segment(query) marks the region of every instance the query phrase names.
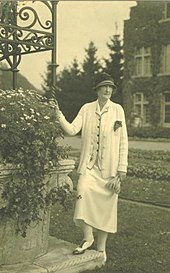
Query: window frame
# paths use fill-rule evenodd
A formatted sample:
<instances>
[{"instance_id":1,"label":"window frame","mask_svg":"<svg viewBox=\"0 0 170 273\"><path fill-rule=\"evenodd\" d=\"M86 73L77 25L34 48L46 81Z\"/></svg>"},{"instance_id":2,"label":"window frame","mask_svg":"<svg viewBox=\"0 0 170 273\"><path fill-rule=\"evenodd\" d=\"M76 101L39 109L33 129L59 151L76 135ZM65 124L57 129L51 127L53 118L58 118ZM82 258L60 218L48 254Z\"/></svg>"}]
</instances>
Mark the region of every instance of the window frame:
<instances>
[{"instance_id":1,"label":"window frame","mask_svg":"<svg viewBox=\"0 0 170 273\"><path fill-rule=\"evenodd\" d=\"M166 110L167 109L165 109L167 105L170 106L170 101L167 101L166 103L165 98L165 94L168 94L166 93L170 94L170 89L168 92L168 90L164 92L163 95L163 124L164 126L168 126L169 127L170 126L170 122L165 122Z\"/></svg>"},{"instance_id":2,"label":"window frame","mask_svg":"<svg viewBox=\"0 0 170 273\"><path fill-rule=\"evenodd\" d=\"M150 125L150 122L149 121L145 121L147 120L146 111L143 109L148 106L149 106L149 102L146 98L145 94L142 92L138 92L134 94L133 97L133 104L134 114L136 109L136 106L140 106L141 111L140 116L140 117L142 121L142 125L146 125L144 126ZM136 96L139 95L141 96L141 98L138 102L136 99Z\"/></svg>"},{"instance_id":3,"label":"window frame","mask_svg":"<svg viewBox=\"0 0 170 273\"><path fill-rule=\"evenodd\" d=\"M165 2L164 5L163 12L163 16L161 17L163 17L160 21L159 19L159 23L163 23L169 21L170 21L170 17L166 16L168 15L168 5L170 5L170 2Z\"/></svg>"},{"instance_id":4,"label":"window frame","mask_svg":"<svg viewBox=\"0 0 170 273\"><path fill-rule=\"evenodd\" d=\"M135 78L140 77L151 77L151 48L149 47L142 47L138 49L138 48L135 49L135 53L134 57L135 67L134 76ZM137 72L137 66L138 62L140 62L138 71L141 70L141 72ZM147 67L147 68L148 71L148 67L150 72L146 73L146 68ZM146 66L146 59L148 63L147 66ZM148 61L149 58L149 63Z\"/></svg>"},{"instance_id":5,"label":"window frame","mask_svg":"<svg viewBox=\"0 0 170 273\"><path fill-rule=\"evenodd\" d=\"M159 76L164 75L170 75L170 63L169 66L169 70L167 69L168 67L167 67L168 51L168 46L169 48L169 57L170 55L170 44L166 44L168 45L162 45L161 54L160 58L161 57L160 69L160 73L158 74Z\"/></svg>"}]
</instances>

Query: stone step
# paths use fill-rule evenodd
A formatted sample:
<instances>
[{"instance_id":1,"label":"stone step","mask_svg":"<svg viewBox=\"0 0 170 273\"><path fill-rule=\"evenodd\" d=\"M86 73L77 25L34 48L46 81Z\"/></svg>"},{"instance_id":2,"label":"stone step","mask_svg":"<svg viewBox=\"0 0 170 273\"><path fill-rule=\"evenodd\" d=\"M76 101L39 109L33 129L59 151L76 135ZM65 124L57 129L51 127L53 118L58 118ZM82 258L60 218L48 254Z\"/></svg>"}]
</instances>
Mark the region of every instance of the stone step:
<instances>
[{"instance_id":1,"label":"stone step","mask_svg":"<svg viewBox=\"0 0 170 273\"><path fill-rule=\"evenodd\" d=\"M50 236L49 239L49 246L48 253L40 257L36 258L33 264L24 264L24 260L22 264L10 265L4 266L0 266L0 273L57 273L77 273L81 272L85 270L92 270L97 267L101 267L103 264L103 257L102 253L100 253L94 250L87 250L84 254L80 255L72 255L72 251L75 249L76 245L62 240L60 240Z\"/></svg>"}]
</instances>

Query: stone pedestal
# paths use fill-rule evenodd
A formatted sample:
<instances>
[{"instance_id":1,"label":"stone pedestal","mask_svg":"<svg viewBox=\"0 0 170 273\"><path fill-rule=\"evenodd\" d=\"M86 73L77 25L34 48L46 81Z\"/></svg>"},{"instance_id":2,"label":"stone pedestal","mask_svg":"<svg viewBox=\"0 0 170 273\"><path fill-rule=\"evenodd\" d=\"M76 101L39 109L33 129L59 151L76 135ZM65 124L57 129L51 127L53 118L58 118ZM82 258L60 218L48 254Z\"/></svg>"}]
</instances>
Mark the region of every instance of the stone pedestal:
<instances>
[{"instance_id":1,"label":"stone pedestal","mask_svg":"<svg viewBox=\"0 0 170 273\"><path fill-rule=\"evenodd\" d=\"M0 221L0 264L13 264L25 262L33 262L35 257L45 254L47 252L48 244L49 224L50 214L49 212L43 216L43 220L37 223L33 223L27 230L27 235L24 239L20 234L16 234L16 224L14 220L6 219Z\"/></svg>"},{"instance_id":2,"label":"stone pedestal","mask_svg":"<svg viewBox=\"0 0 170 273\"><path fill-rule=\"evenodd\" d=\"M35 259L35 258L43 255L47 253L48 249L48 241L50 217L50 210L46 213L42 213L42 221L37 223L33 223L27 230L27 235L25 239L19 234L17 235L15 231L16 229L16 224L15 220L7 218L2 218L0 221L0 265L8 265L21 263L25 262L32 263ZM49 189L65 184L69 184L70 188L72 188L72 184L71 179L67 176L74 168L74 160L64 160L59 162L58 167L55 169L51 170L50 174L47 175L45 179L49 186ZM3 189L3 184L7 178L11 175L11 167L7 167L0 165L0 196ZM2 198L0 198L0 208L5 207L6 204Z\"/></svg>"}]
</instances>

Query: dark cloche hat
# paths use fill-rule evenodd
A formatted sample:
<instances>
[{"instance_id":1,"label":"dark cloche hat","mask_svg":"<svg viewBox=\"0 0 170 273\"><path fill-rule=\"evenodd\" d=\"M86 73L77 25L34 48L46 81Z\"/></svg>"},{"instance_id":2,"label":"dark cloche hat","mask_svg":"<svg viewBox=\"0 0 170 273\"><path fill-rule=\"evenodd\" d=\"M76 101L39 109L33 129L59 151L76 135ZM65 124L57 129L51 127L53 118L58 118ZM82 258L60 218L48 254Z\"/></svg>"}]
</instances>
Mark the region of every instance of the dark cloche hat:
<instances>
[{"instance_id":1,"label":"dark cloche hat","mask_svg":"<svg viewBox=\"0 0 170 273\"><path fill-rule=\"evenodd\" d=\"M102 73L100 73L96 74L95 78L94 87L95 90L99 87L107 85L110 85L114 87L114 88L118 88L117 87L114 82L113 78L108 74L104 72Z\"/></svg>"}]
</instances>

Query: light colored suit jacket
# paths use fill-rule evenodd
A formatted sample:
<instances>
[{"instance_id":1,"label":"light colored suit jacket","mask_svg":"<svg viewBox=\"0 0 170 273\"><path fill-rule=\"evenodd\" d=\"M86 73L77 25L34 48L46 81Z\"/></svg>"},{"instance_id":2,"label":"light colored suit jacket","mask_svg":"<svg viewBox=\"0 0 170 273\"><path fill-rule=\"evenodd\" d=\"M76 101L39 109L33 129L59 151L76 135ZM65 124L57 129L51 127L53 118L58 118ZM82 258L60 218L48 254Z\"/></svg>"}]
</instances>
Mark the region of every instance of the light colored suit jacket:
<instances>
[{"instance_id":1,"label":"light colored suit jacket","mask_svg":"<svg viewBox=\"0 0 170 273\"><path fill-rule=\"evenodd\" d=\"M99 113L98 100L93 102L85 104L80 110L78 114L71 124L67 121L62 113L59 118L60 123L65 132L70 135L76 135L81 129L81 153L78 171L81 174L83 174L88 166L89 166L91 161L94 156L95 151L97 151L100 159L101 171L103 178L112 177L116 176L117 171L127 172L128 142L127 131L126 127L124 111L121 105L115 103L109 100L102 114ZM122 121L122 127L120 127L114 132L114 127L115 121Z\"/></svg>"}]
</instances>

